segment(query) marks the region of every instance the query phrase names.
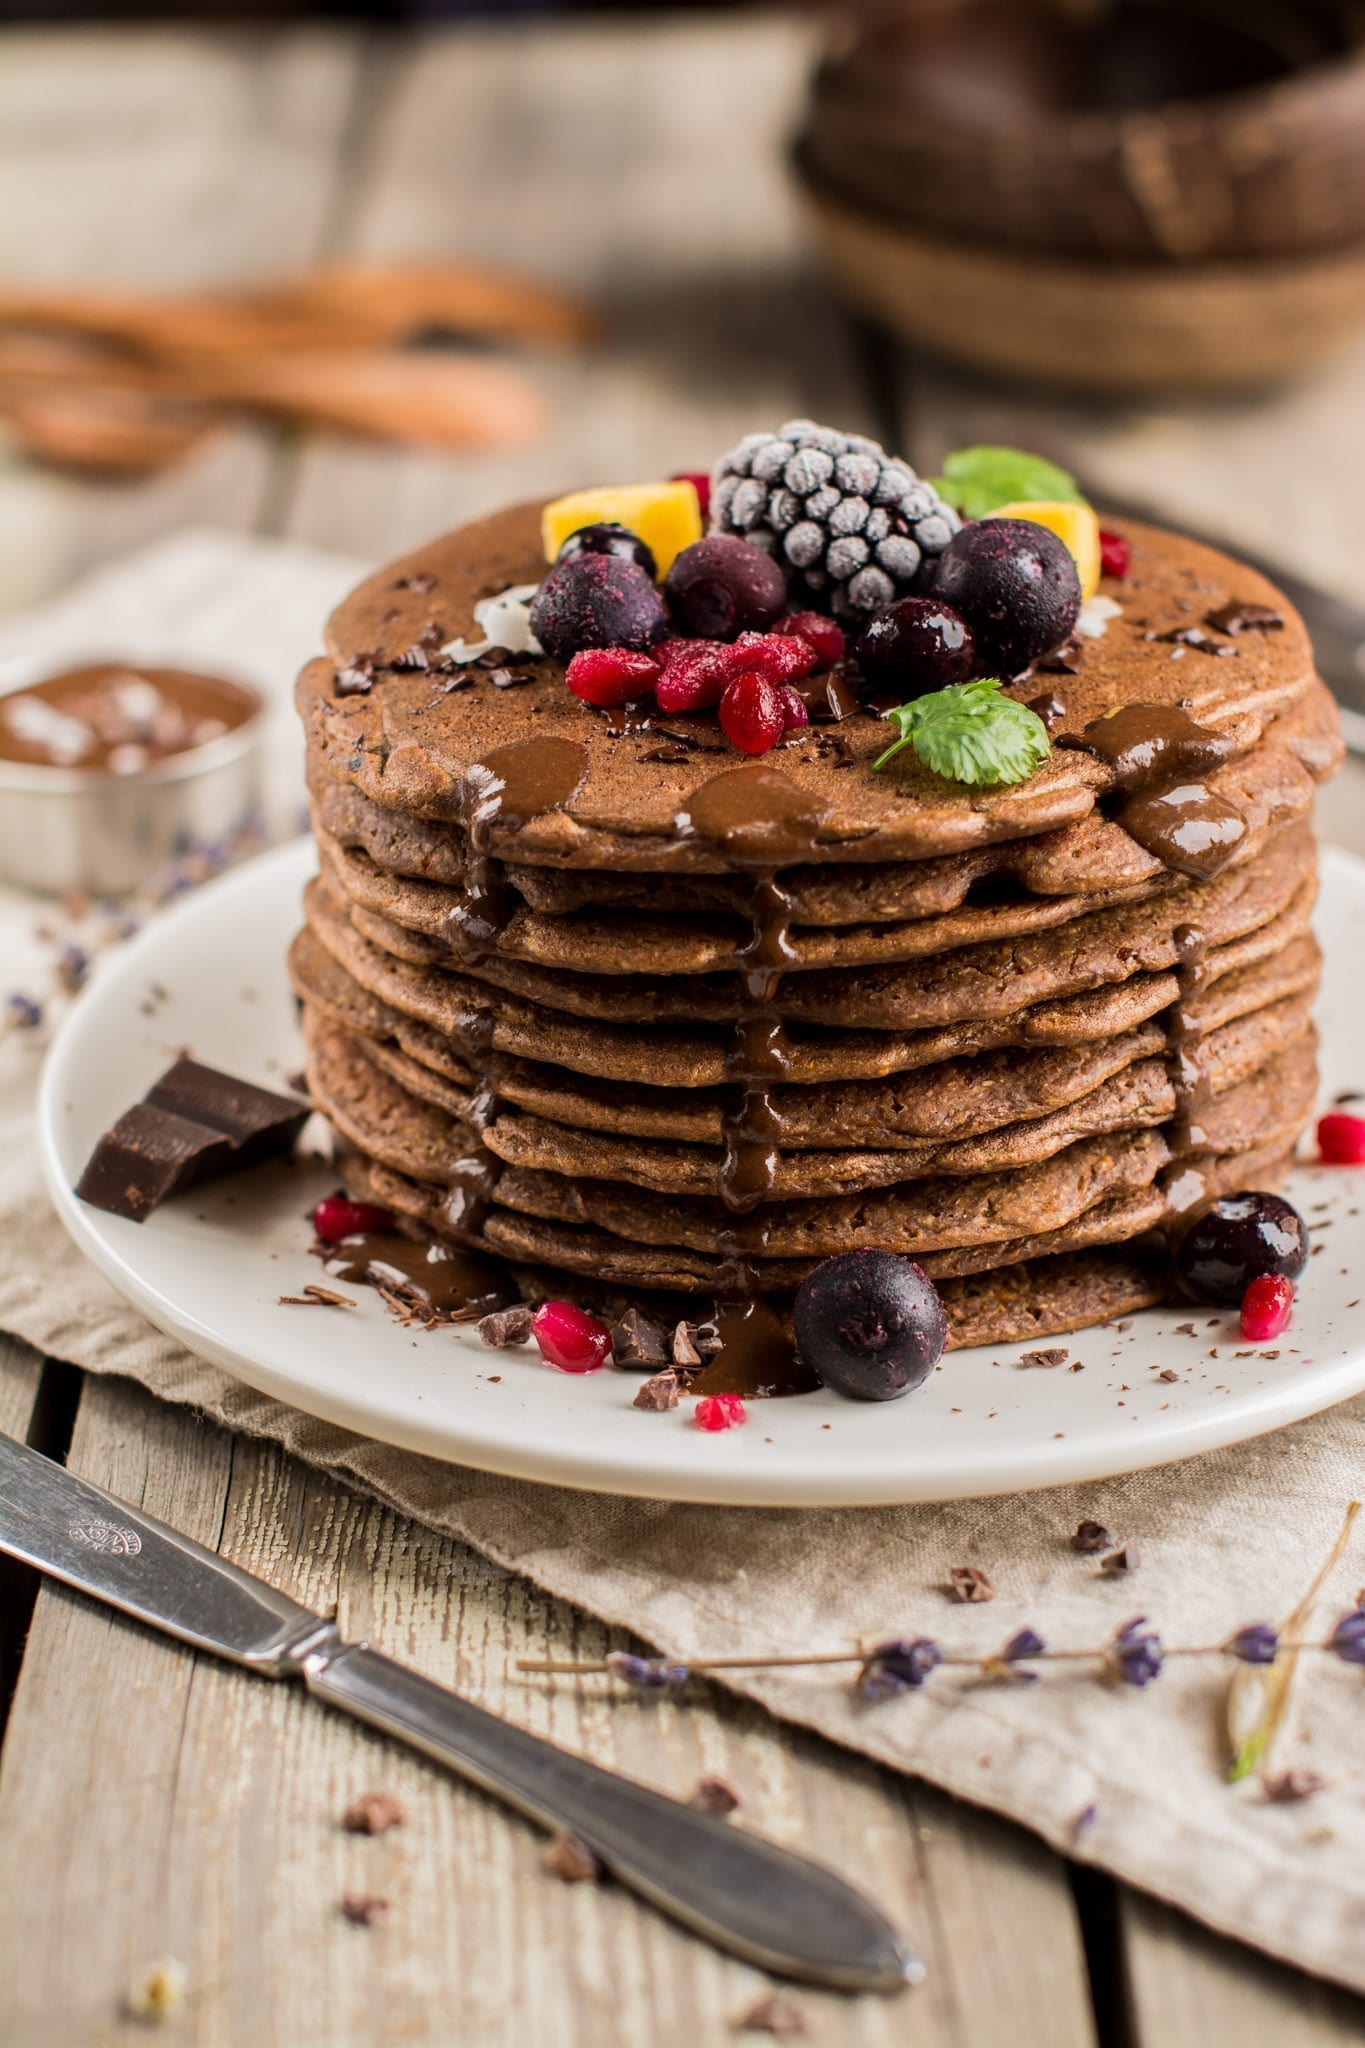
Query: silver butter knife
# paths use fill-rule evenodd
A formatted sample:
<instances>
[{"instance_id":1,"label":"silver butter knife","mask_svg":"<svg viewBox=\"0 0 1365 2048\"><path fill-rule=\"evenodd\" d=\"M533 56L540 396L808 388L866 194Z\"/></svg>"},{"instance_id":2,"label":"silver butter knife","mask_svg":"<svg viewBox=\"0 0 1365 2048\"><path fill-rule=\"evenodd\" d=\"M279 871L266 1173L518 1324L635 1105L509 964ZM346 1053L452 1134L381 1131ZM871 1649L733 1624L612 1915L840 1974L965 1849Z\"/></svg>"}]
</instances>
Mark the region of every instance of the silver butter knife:
<instances>
[{"instance_id":1,"label":"silver butter knife","mask_svg":"<svg viewBox=\"0 0 1365 2048\"><path fill-rule=\"evenodd\" d=\"M345 1644L336 1626L215 1553L0 1433L0 1550L155 1627L268 1678L300 1679L311 1693L448 1766L539 1824L578 1836L614 1877L722 1948L777 1974L847 1991L894 1991L923 1977L923 1967L882 1913L842 1879L804 1857L613 1773L514 1726L364 1644Z\"/></svg>"}]
</instances>

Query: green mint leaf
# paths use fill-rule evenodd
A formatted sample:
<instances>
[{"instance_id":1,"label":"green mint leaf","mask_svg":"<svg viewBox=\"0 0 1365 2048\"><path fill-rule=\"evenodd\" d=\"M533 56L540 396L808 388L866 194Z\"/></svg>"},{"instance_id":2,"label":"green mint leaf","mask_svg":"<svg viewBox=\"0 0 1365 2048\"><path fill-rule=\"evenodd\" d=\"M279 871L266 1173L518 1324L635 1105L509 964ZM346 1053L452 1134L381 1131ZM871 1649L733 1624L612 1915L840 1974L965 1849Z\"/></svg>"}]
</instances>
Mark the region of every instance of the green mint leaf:
<instances>
[{"instance_id":1,"label":"green mint leaf","mask_svg":"<svg viewBox=\"0 0 1365 2048\"><path fill-rule=\"evenodd\" d=\"M943 476L933 481L940 495L968 519L983 518L1004 504L1025 501L1062 501L1085 502L1071 474L1040 456L1007 446L979 445L958 450L946 457Z\"/></svg>"},{"instance_id":2,"label":"green mint leaf","mask_svg":"<svg viewBox=\"0 0 1365 2048\"><path fill-rule=\"evenodd\" d=\"M909 744L925 767L946 779L973 786L1006 786L1025 780L1048 756L1052 747L1042 718L1027 706L1003 694L1000 680L988 677L928 694L885 714L901 734L872 765L879 770Z\"/></svg>"}]
</instances>

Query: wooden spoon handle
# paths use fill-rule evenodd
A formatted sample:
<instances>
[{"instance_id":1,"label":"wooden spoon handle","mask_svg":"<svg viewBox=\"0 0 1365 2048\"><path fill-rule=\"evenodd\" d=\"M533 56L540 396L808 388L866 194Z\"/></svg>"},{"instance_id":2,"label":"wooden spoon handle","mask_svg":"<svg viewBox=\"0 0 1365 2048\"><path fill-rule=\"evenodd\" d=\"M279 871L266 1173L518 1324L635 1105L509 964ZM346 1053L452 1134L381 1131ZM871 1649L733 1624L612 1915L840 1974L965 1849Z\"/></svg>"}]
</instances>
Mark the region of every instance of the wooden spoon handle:
<instances>
[{"instance_id":1,"label":"wooden spoon handle","mask_svg":"<svg viewBox=\"0 0 1365 2048\"><path fill-rule=\"evenodd\" d=\"M490 360L438 353L375 351L244 356L182 365L184 387L204 397L251 406L297 419L417 445L456 447L513 445L531 438L544 424L544 406L534 387L518 369Z\"/></svg>"}]
</instances>

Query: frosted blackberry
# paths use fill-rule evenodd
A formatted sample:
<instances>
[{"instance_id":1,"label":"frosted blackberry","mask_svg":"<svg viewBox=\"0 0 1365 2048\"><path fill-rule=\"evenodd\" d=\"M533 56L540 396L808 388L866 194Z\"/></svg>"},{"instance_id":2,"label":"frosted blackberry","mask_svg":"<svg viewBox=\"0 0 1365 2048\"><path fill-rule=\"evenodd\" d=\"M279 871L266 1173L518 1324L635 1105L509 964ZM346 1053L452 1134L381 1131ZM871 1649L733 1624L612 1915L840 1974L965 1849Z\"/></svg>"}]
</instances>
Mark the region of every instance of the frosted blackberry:
<instances>
[{"instance_id":1,"label":"frosted blackberry","mask_svg":"<svg viewBox=\"0 0 1365 2048\"><path fill-rule=\"evenodd\" d=\"M959 516L902 460L888 456L877 442L798 419L785 422L773 434L748 434L717 466L711 496L711 531L738 534L772 555L789 572L795 601L809 600L822 610L845 616L871 615L922 586L928 569L960 528Z\"/></svg>"}]
</instances>

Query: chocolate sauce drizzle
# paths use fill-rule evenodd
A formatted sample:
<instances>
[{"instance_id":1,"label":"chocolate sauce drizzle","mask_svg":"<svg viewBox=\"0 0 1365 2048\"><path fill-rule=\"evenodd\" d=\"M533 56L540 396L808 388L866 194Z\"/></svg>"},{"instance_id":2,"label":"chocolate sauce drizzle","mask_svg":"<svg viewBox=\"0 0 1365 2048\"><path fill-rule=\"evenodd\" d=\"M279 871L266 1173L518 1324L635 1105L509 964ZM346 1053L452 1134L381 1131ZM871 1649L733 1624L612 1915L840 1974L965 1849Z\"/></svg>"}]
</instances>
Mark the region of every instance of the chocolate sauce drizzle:
<instances>
[{"instance_id":1,"label":"chocolate sauce drizzle","mask_svg":"<svg viewBox=\"0 0 1365 2048\"><path fill-rule=\"evenodd\" d=\"M500 823L514 827L571 803L588 772L587 750L577 741L548 736L520 741L494 750L466 770L460 789L459 818L466 835L465 891L445 923L445 940L459 961L474 968L492 953L516 906L516 897L492 851L493 828ZM500 1112L505 1060L493 1051L494 1018L491 1009L462 1012L451 1035L455 1050L474 1075L475 1084L464 1119L474 1141L472 1149L452 1166L444 1217L445 1227L460 1244L479 1241L504 1166L484 1141Z\"/></svg>"}]
</instances>

